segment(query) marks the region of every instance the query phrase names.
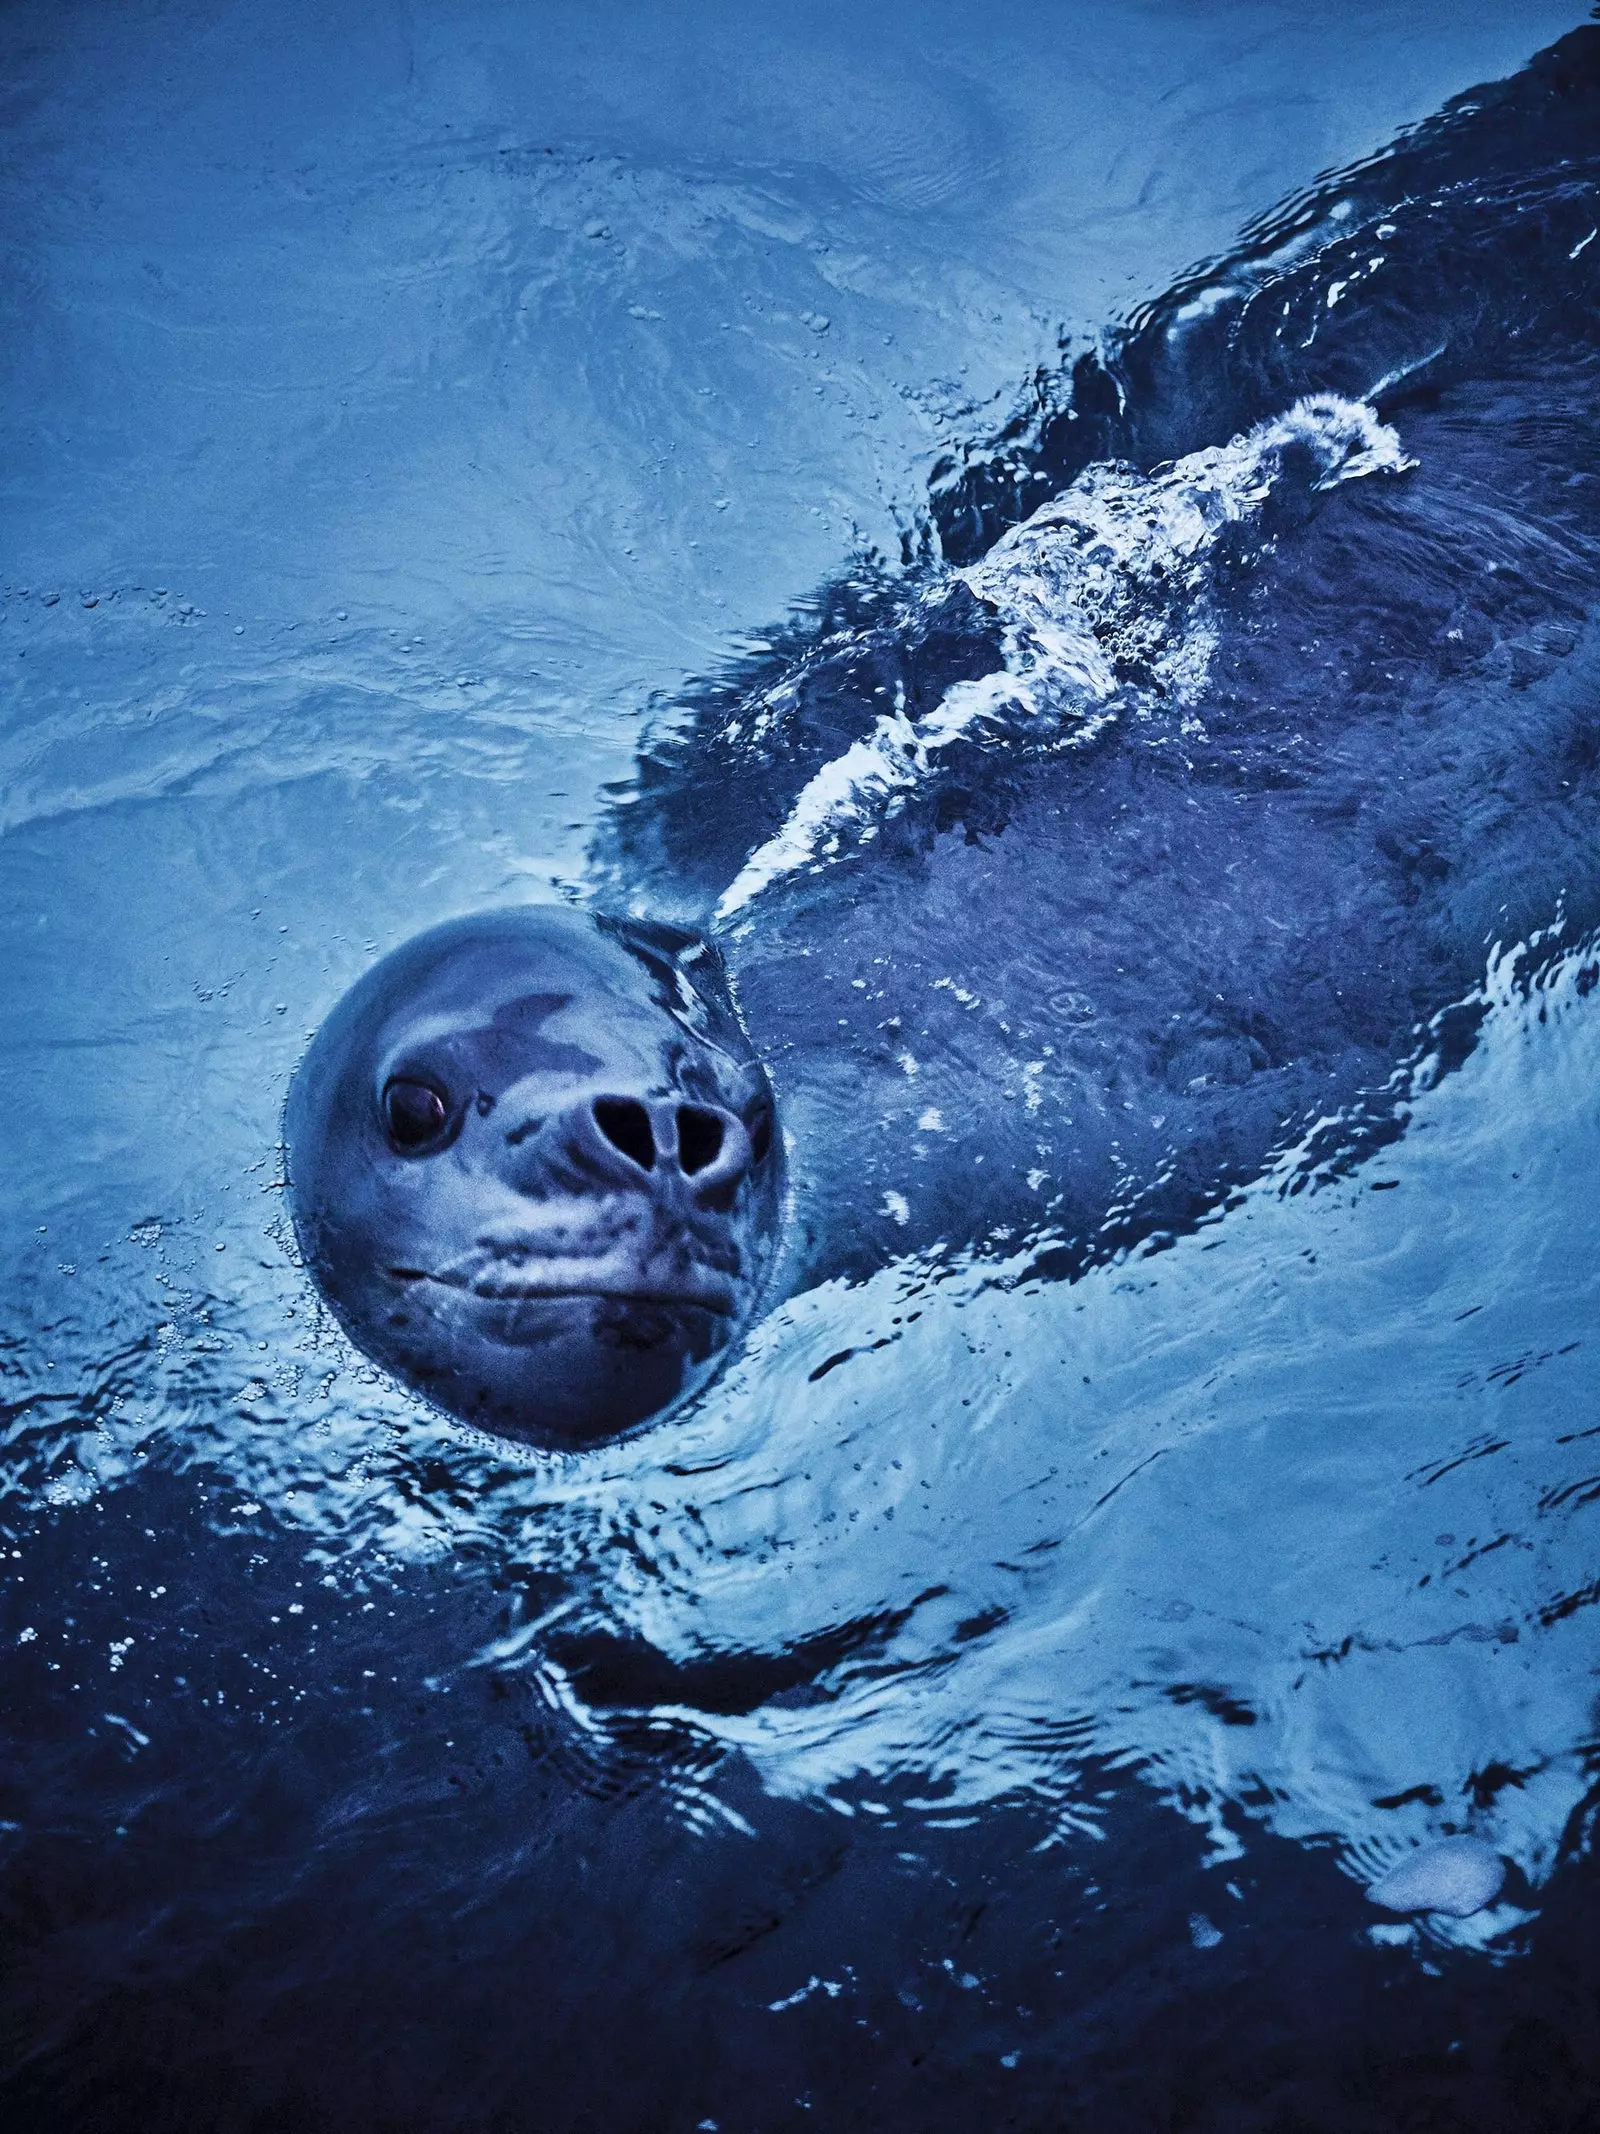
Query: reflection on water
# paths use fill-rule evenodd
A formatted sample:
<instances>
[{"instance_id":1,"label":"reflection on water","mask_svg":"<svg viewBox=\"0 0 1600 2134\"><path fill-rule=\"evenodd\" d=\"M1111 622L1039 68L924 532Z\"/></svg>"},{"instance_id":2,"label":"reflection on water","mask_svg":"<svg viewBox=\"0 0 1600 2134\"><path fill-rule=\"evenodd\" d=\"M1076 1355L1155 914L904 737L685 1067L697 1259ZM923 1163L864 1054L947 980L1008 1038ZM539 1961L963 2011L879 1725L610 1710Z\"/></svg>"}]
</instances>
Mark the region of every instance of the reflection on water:
<instances>
[{"instance_id":1,"label":"reflection on water","mask_svg":"<svg viewBox=\"0 0 1600 2134\"><path fill-rule=\"evenodd\" d=\"M1576 228L1558 311L1450 310L1513 356L1463 381L1334 376L1353 439L1463 470L1441 564L1499 542L1506 576L1427 624L1427 657L1471 711L1486 771L1470 811L1517 923L1450 889L1483 984L1424 1054L1191 1227L1054 1280L1048 1240L914 1245L782 1302L725 1378L665 1429L581 1458L521 1453L424 1412L351 1352L295 1266L276 1141L284 1085L316 1021L373 954L457 909L583 889L626 854L635 746L692 674L763 671L770 621L874 548L792 625L802 648L856 599L876 623L1014 518L1114 448L1145 469L1287 416L1350 316L1404 339L1467 287L1296 282L1324 337L1253 341L1228 307L1339 236L1323 194L1270 263L1181 286L1127 362L1147 396L1119 409L1083 349L1273 201L1571 26L1569 8L1466 29L1444 10L1011 12L751 21L704 10L524 11L441 5L250 21L102 8L80 57L48 12L24 10L15 140L24 201L8 331L18 405L47 411L8 457L16 575L5 589L4 1024L10 1136L3 1369L6 2076L34 2125L247 2125L761 2126L874 2123L1166 2124L1186 2094L1205 2124L1282 2078L1325 2127L1388 2125L1337 2085L1358 2037L1428 2112L1514 2004L1524 2084L1584 2087L1584 1913L1594 1775L1596 1078L1600 1054L1582 707L1593 697L1592 290ZM775 776L720 788L718 836L635 877L708 911L850 743L804 731ZM1377 1920L1361 1891L1417 1842L1478 1833L1514 1864L1501 1902L1460 1922ZM1191 684L1289 713L1260 677L1296 548L1286 520L1229 613L1257 617L1222 659L1205 584ZM1138 551L1130 613L1194 649L1195 612ZM1068 509L1133 508L1171 478L1097 474ZM1529 317L1568 368L1531 395L1519 336ZM1236 402L1213 402L1209 320L1234 333ZM940 772L932 729L900 749L906 791ZM1578 737L1537 790L1525 759L1559 726ZM1539 227L1588 210L1577 172ZM774 866L738 918L759 943ZM955 739L1001 735L992 696Z\"/></svg>"}]
</instances>

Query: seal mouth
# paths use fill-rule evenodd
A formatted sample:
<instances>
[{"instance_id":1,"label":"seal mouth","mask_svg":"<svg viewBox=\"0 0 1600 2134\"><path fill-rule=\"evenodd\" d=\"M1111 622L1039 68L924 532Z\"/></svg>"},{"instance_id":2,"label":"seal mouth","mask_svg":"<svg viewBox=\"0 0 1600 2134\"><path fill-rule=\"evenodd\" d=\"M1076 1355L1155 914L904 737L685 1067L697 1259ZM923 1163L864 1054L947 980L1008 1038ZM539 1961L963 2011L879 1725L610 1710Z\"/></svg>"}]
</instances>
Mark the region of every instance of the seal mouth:
<instances>
[{"instance_id":1,"label":"seal mouth","mask_svg":"<svg viewBox=\"0 0 1600 2134\"><path fill-rule=\"evenodd\" d=\"M707 1268L703 1282L642 1282L614 1272L568 1273L557 1275L481 1273L474 1277L452 1270L437 1271L393 1265L385 1271L395 1280L409 1284L429 1283L494 1304L546 1301L609 1301L650 1307L704 1310L728 1318L738 1310L733 1284Z\"/></svg>"}]
</instances>

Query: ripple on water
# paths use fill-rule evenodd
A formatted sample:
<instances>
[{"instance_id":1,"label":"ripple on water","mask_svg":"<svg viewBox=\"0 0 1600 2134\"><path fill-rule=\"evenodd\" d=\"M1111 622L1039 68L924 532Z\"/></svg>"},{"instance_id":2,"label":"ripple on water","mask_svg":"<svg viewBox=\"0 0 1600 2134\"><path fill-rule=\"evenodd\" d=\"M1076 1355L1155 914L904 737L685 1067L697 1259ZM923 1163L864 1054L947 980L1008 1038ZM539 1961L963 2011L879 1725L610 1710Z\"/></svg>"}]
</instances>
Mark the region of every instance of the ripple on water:
<instances>
[{"instance_id":1,"label":"ripple on water","mask_svg":"<svg viewBox=\"0 0 1600 2134\"><path fill-rule=\"evenodd\" d=\"M306 1296L283 1225L241 1209L223 1282L211 1238L153 1222L74 1278L77 1316L12 1349L6 1459L11 1499L23 1521L93 1503L155 1465L204 1478L218 1531L248 1530L267 1508L337 1580L455 1559L468 1586L512 1567L529 1601L478 1660L528 1676L567 1718L587 1786L656 1730L652 1754L736 1746L775 1793L945 1820L1010 1797L1047 1806L1062 1837L1098 1828L1106 1767L1133 1769L1232 1856L1252 1820L1293 1838L1336 1838L1354 1875L1376 1882L1423 1844L1469 1832L1542 1882L1588 1779L1596 1551L1591 1320L1600 1217L1563 1188L1600 1161L1588 1094L1600 1061L1600 1017L1577 951L1527 977L1514 956L1493 967L1481 1043L1461 1069L1414 1099L1405 1141L1310 1193L1294 1158L1195 1236L1064 1285L1030 1277L1028 1251L1008 1263L918 1261L793 1299L760 1328L733 1374L672 1427L582 1458L524 1454L420 1413L358 1359ZM96 1322L124 1329L81 1376L70 1361Z\"/></svg>"},{"instance_id":2,"label":"ripple on water","mask_svg":"<svg viewBox=\"0 0 1600 2134\"><path fill-rule=\"evenodd\" d=\"M1600 1060L1600 1021L1582 988L1587 959L1574 953L1527 985L1500 964L1480 1049L1458 1074L1416 1099L1404 1143L1309 1195L1292 1160L1223 1217L1165 1253L1097 1270L1070 1287L1029 1280L1027 1253L1008 1266L920 1264L796 1299L759 1333L742 1368L678 1427L667 1472L648 1439L562 1490L563 1513L592 1520L590 1603L596 1619L677 1659L693 1721L751 1756L772 1788L859 1805L910 1779L941 1813L1024 1793L1053 1802L1064 1828L1096 1821L1074 1778L1093 1755L1130 1765L1211 1832L1219 1857L1238 1850L1240 1812L1292 1837L1337 1837L1355 1874L1372 1879L1418 1842L1469 1828L1542 1880L1587 1783L1594 1560L1591 1314L1597 1261L1592 1211L1572 1209L1556 1236L1547 1215L1561 1182L1600 1157L1582 1095ZM810 1701L779 1697L735 1716L692 1711L693 1668L717 1652L756 1650L774 1662L831 1632L844 1640ZM606 1564L625 1536L625 1572Z\"/></svg>"}]
</instances>

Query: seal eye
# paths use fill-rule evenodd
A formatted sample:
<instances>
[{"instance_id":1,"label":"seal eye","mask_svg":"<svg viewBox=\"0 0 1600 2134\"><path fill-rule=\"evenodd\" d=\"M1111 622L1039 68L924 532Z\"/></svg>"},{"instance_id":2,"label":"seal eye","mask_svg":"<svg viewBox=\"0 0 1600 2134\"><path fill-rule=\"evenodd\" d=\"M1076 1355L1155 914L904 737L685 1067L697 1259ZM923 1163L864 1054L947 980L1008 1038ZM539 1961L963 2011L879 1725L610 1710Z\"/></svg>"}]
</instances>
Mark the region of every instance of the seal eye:
<instances>
[{"instance_id":1,"label":"seal eye","mask_svg":"<svg viewBox=\"0 0 1600 2134\"><path fill-rule=\"evenodd\" d=\"M394 1077L385 1087L381 1102L384 1119L391 1142L399 1150L408 1154L426 1153L442 1144L450 1123L449 1107L439 1091L426 1083L403 1077Z\"/></svg>"}]
</instances>

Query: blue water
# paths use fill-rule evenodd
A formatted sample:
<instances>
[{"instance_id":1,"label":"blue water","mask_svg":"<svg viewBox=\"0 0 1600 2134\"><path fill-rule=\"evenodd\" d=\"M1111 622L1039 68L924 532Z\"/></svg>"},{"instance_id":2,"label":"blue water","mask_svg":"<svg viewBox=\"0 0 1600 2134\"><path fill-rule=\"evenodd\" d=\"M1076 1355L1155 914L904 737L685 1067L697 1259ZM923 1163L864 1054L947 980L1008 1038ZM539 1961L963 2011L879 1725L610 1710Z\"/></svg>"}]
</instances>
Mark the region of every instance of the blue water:
<instances>
[{"instance_id":1,"label":"blue water","mask_svg":"<svg viewBox=\"0 0 1600 2134\"><path fill-rule=\"evenodd\" d=\"M499 1448L420 1408L349 1348L299 1270L282 1201L280 1108L309 1032L371 957L452 913L617 885L638 751L856 567L876 582L983 555L1003 520L984 472L1002 439L1048 488L1068 481L1054 380L1168 291L1200 321L1240 229L1576 27L1575 6L1180 6L839 8L148 5L7 10L1 1026L11 1141L4 1215L3 2074L27 2127L779 2128L1580 2126L1600 2072L1592 1919L1599 1030L1578 856L1554 890L1536 866L1560 813L1527 818L1524 905L1478 926L1471 1045L1412 1075L1357 1163L1293 1147L1173 1242L1044 1279L1027 1239L927 1246L782 1299L711 1394L655 1432L578 1460ZM1470 523L1515 562L1526 597L1471 686L1482 727L1529 733L1596 692L1592 528L1514 545L1559 522L1530 441L1524 520ZM1466 1921L1382 1919L1363 1890L1414 1845L1456 1830L1483 1836L1513 1867L1503 1899ZM702 866L622 887L708 910L800 804L811 762L751 802L735 784ZM1483 391L1383 412L1416 456L1535 417ZM1169 385L1151 399L1144 463L1222 444L1280 404L1219 416ZM1203 688L1245 684L1187 612L1175 639ZM763 886L737 912L760 942Z\"/></svg>"}]
</instances>

